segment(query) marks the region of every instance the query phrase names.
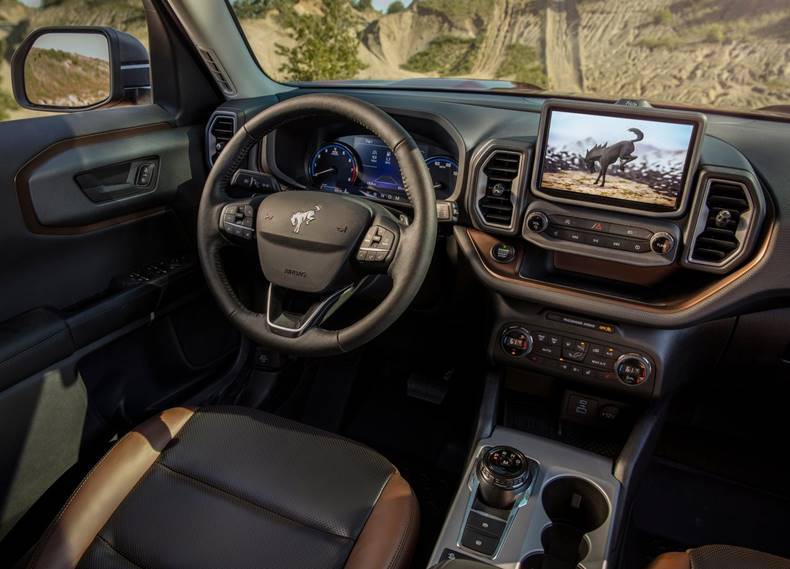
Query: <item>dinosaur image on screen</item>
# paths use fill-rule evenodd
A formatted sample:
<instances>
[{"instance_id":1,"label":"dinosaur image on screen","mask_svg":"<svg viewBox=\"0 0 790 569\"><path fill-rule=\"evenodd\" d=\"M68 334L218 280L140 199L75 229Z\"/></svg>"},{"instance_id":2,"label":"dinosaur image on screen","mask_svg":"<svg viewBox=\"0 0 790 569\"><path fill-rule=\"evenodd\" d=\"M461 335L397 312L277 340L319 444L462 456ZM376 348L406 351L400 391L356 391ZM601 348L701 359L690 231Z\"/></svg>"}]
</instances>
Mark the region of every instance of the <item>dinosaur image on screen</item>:
<instances>
[{"instance_id":1,"label":"dinosaur image on screen","mask_svg":"<svg viewBox=\"0 0 790 569\"><path fill-rule=\"evenodd\" d=\"M687 159L692 148L694 136L694 125L689 123L606 115L572 111L553 110L550 116L541 171L540 186L543 191L578 194L580 199L589 199L608 202L624 202L658 210L675 210L682 192L686 175Z\"/></svg>"}]
</instances>

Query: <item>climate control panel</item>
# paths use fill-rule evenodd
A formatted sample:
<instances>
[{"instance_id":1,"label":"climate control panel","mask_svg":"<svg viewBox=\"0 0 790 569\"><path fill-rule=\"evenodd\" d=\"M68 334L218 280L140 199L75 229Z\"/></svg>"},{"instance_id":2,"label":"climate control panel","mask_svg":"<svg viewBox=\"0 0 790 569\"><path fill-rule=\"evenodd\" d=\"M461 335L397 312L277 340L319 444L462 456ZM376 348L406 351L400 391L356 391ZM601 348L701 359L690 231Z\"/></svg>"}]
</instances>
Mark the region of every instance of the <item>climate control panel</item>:
<instances>
[{"instance_id":1,"label":"climate control panel","mask_svg":"<svg viewBox=\"0 0 790 569\"><path fill-rule=\"evenodd\" d=\"M631 388L646 386L651 382L655 374L655 365L651 357L639 350L622 345L599 341L520 323L506 325L501 331L499 337L499 347L507 356L520 364L551 375L557 375L573 379Z\"/></svg>"}]
</instances>

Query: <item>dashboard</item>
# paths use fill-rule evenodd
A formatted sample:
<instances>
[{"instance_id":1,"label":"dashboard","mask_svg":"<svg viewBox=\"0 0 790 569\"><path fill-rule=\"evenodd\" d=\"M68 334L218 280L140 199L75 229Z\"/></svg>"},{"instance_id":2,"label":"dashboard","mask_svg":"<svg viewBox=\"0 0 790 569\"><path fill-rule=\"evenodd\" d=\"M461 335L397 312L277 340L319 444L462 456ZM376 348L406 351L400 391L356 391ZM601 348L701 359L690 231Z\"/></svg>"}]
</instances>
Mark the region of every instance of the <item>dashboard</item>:
<instances>
[{"instance_id":1,"label":"dashboard","mask_svg":"<svg viewBox=\"0 0 790 569\"><path fill-rule=\"evenodd\" d=\"M790 295L786 267L790 260L790 225L780 223L783 211L790 210L790 164L784 154L790 143L790 125L778 120L696 113L609 103L585 103L486 93L439 93L334 89L367 100L389 113L414 137L429 167L437 199L451 203L460 215L441 221L440 234L459 270L468 271L492 295L493 315L489 352L495 362L651 397L704 362L705 349L729 338L728 318L789 303ZM295 121L266 138L247 168L273 173L283 190L309 190L348 194L378 201L410 215L399 169L390 152L375 136L333 118L312 118ZM262 104L256 101L225 105L219 110L242 120Z\"/></svg>"}]
</instances>

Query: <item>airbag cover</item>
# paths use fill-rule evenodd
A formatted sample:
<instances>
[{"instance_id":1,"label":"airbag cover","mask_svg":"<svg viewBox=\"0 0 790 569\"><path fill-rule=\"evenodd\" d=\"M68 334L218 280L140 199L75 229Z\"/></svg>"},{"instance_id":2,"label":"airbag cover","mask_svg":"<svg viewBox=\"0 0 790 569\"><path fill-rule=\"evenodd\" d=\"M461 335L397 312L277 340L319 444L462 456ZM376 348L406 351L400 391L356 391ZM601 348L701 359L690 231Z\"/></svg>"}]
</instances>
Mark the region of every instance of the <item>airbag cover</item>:
<instances>
[{"instance_id":1,"label":"airbag cover","mask_svg":"<svg viewBox=\"0 0 790 569\"><path fill-rule=\"evenodd\" d=\"M371 208L361 201L339 195L310 191L298 191L294 190L275 194L265 199L259 207L256 221L259 258L264 275L272 284L303 292L320 293L349 283L342 277L351 271L350 256L371 222L373 214Z\"/></svg>"}]
</instances>

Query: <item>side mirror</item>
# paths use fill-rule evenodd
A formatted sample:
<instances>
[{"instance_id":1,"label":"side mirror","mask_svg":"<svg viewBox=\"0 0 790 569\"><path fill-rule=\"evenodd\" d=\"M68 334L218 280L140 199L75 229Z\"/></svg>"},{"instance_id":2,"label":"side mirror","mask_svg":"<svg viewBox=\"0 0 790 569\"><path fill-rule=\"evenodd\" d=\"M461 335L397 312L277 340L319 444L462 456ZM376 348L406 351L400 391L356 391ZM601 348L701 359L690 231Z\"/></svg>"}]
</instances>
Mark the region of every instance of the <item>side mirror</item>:
<instances>
[{"instance_id":1,"label":"side mirror","mask_svg":"<svg viewBox=\"0 0 790 569\"><path fill-rule=\"evenodd\" d=\"M147 50L139 40L129 34L107 27L87 27L66 26L39 28L28 35L15 52L11 61L13 90L16 101L24 108L46 111L73 112L114 105L124 102L136 102L145 97L150 97L150 64Z\"/></svg>"}]
</instances>

